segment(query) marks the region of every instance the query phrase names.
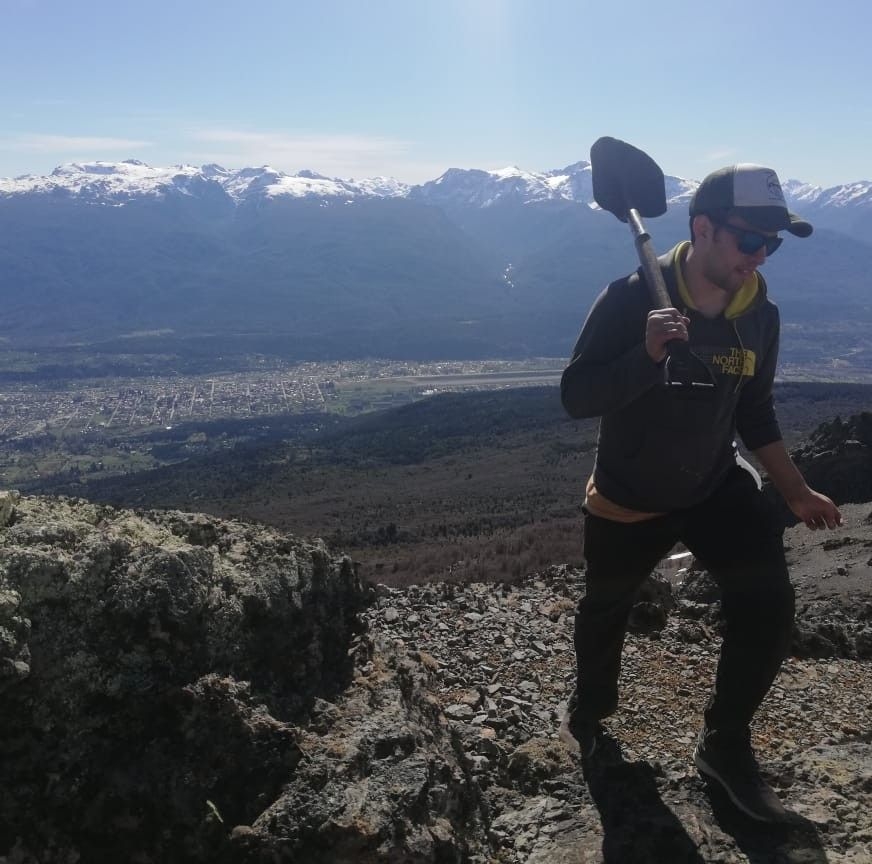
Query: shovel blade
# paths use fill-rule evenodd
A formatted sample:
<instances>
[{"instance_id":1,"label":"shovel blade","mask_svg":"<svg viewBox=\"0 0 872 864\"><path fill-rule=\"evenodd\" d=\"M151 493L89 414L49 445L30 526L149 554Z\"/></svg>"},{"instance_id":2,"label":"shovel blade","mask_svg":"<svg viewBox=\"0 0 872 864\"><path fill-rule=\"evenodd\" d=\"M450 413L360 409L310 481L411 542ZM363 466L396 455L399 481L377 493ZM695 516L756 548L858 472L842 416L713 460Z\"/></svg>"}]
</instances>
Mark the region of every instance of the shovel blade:
<instances>
[{"instance_id":1,"label":"shovel blade","mask_svg":"<svg viewBox=\"0 0 872 864\"><path fill-rule=\"evenodd\" d=\"M602 208L616 216L625 223L630 209L637 210L641 217L656 217L667 211L664 175L657 163L643 151L623 141L610 137L601 137L592 145L590 155L594 201Z\"/></svg>"}]
</instances>

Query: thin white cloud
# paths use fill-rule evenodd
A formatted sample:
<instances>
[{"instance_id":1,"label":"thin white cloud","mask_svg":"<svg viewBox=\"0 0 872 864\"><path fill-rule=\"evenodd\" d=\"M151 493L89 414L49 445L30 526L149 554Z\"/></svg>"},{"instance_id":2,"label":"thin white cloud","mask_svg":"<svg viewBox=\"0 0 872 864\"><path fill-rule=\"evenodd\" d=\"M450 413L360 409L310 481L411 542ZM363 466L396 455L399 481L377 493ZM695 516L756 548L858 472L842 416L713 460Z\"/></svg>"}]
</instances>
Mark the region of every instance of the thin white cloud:
<instances>
[{"instance_id":1,"label":"thin white cloud","mask_svg":"<svg viewBox=\"0 0 872 864\"><path fill-rule=\"evenodd\" d=\"M721 163L726 164L737 157L734 149L720 149L708 153L703 157L702 161L706 163L712 164L716 163L721 164Z\"/></svg>"},{"instance_id":2,"label":"thin white cloud","mask_svg":"<svg viewBox=\"0 0 872 864\"><path fill-rule=\"evenodd\" d=\"M188 129L148 140L121 137L36 134L0 135L0 151L4 156L0 176L50 170L45 165L36 170L34 163L40 157L55 164L65 162L146 158L152 166L185 164L194 165L216 163L228 168L268 165L282 172L293 173L306 169L331 177L360 179L384 176L412 184L433 180L452 167L478 167L477 160L459 156L433 156L412 142L387 136L348 134L283 133L219 128ZM148 156L140 152L148 148Z\"/></svg>"},{"instance_id":3,"label":"thin white cloud","mask_svg":"<svg viewBox=\"0 0 872 864\"><path fill-rule=\"evenodd\" d=\"M732 162L735 162L738 157L735 148L727 147L722 147L721 149L709 151L696 160L696 164L707 170L713 170L712 166L718 168L722 165L728 165Z\"/></svg>"},{"instance_id":4,"label":"thin white cloud","mask_svg":"<svg viewBox=\"0 0 872 864\"><path fill-rule=\"evenodd\" d=\"M382 175L394 177L406 182L417 182L437 176L448 166L416 158L411 152L412 146L409 142L395 138L352 134L294 134L213 128L192 131L188 134L194 144L184 159L196 163L214 162L229 167L234 167L266 164L289 173L309 169L331 177L360 178Z\"/></svg>"},{"instance_id":5,"label":"thin white cloud","mask_svg":"<svg viewBox=\"0 0 872 864\"><path fill-rule=\"evenodd\" d=\"M91 154L91 159L98 151L125 151L153 146L151 142L140 140L113 137L25 134L0 138L0 149L6 150L64 154L73 151Z\"/></svg>"}]
</instances>

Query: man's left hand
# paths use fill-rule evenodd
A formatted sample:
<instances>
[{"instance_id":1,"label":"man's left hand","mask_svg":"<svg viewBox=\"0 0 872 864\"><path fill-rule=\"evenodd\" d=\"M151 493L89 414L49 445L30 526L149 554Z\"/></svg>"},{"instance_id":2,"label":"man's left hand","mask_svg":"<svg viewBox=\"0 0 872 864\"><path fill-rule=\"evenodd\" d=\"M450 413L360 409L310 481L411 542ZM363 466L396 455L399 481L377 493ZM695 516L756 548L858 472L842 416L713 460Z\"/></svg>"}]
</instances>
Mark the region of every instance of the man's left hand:
<instances>
[{"instance_id":1,"label":"man's left hand","mask_svg":"<svg viewBox=\"0 0 872 864\"><path fill-rule=\"evenodd\" d=\"M842 517L838 508L829 497L807 487L797 499L787 501L790 508L800 521L812 530L827 528L833 529L842 525Z\"/></svg>"}]
</instances>

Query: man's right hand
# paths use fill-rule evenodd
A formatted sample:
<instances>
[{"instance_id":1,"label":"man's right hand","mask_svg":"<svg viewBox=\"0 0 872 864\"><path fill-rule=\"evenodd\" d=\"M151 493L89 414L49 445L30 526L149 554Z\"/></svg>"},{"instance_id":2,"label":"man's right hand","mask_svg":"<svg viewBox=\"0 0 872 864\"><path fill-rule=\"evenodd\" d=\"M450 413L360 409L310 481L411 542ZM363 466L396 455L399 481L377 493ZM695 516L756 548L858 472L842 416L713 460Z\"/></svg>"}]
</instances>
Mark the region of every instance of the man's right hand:
<instances>
[{"instance_id":1,"label":"man's right hand","mask_svg":"<svg viewBox=\"0 0 872 864\"><path fill-rule=\"evenodd\" d=\"M648 314L645 341L647 353L656 364L664 360L667 354L666 346L668 342L675 340L688 340L688 330L689 318L683 315L676 308L654 309Z\"/></svg>"}]
</instances>

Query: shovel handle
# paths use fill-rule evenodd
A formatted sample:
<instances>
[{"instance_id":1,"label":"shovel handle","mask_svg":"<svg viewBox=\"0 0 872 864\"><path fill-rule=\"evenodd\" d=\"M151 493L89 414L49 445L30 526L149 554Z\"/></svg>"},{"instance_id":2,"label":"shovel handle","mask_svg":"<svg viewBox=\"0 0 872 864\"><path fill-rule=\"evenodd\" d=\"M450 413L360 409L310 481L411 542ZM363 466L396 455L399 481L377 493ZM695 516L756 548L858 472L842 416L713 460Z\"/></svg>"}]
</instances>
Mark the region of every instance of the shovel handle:
<instances>
[{"instance_id":1,"label":"shovel handle","mask_svg":"<svg viewBox=\"0 0 872 864\"><path fill-rule=\"evenodd\" d=\"M627 220L634 238L637 251L652 298L657 308L669 308L673 305L666 288L658 260L652 245L650 236L645 229L639 211L630 208L627 215Z\"/></svg>"}]
</instances>

